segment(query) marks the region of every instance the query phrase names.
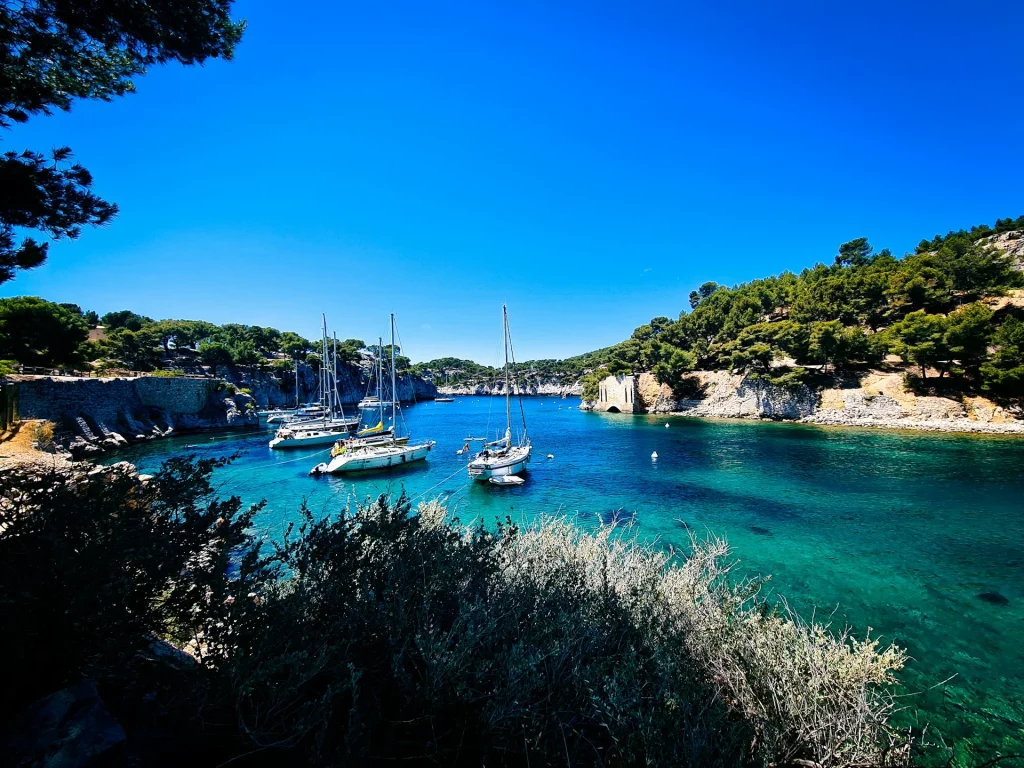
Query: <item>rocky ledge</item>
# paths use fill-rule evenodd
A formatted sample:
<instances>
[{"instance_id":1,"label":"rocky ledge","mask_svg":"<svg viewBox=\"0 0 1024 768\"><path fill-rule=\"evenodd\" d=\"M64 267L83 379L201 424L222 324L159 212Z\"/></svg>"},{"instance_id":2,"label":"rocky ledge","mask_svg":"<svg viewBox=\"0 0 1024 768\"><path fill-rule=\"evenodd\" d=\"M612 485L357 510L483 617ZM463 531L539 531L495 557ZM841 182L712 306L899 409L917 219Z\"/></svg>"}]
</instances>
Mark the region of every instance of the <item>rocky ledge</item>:
<instances>
[{"instance_id":1,"label":"rocky ledge","mask_svg":"<svg viewBox=\"0 0 1024 768\"><path fill-rule=\"evenodd\" d=\"M778 386L756 377L724 371L701 371L690 374L695 391L702 393L699 399L675 399L669 387L659 384L649 372L631 378L636 406L634 412L710 418L739 418L761 420L776 420L823 425L961 433L1024 435L1024 415L1002 406L984 397L965 396L957 398L934 395L920 395L905 390L902 373L873 371L837 380L834 387L816 390L804 384ZM584 402L580 410L606 410L597 403ZM624 376L613 382L621 391Z\"/></svg>"},{"instance_id":2,"label":"rocky ledge","mask_svg":"<svg viewBox=\"0 0 1024 768\"><path fill-rule=\"evenodd\" d=\"M555 380L541 382L529 382L519 387L512 386L512 393L527 396L545 396L558 397L581 396L583 387L580 381L562 382ZM437 389L438 394L449 396L505 396L505 391L503 381L493 384L466 385L456 386L442 386Z\"/></svg>"},{"instance_id":3,"label":"rocky ledge","mask_svg":"<svg viewBox=\"0 0 1024 768\"><path fill-rule=\"evenodd\" d=\"M54 443L78 458L174 434L211 430L256 427L259 421L255 400L221 381L212 379L163 377L115 378L23 377L17 381L18 418L48 421L54 423Z\"/></svg>"}]
</instances>

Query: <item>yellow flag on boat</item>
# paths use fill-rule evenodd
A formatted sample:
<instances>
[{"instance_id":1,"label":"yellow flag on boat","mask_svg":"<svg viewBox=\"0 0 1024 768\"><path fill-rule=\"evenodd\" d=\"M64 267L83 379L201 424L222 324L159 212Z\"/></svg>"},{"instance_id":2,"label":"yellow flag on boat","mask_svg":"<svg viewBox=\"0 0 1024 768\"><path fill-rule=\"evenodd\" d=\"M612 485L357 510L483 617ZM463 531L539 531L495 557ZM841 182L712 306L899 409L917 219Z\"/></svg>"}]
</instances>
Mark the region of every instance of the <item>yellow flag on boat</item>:
<instances>
[{"instance_id":1,"label":"yellow flag on boat","mask_svg":"<svg viewBox=\"0 0 1024 768\"><path fill-rule=\"evenodd\" d=\"M376 426L367 428L357 433L360 436L378 433L383 431L384 426L381 420Z\"/></svg>"}]
</instances>

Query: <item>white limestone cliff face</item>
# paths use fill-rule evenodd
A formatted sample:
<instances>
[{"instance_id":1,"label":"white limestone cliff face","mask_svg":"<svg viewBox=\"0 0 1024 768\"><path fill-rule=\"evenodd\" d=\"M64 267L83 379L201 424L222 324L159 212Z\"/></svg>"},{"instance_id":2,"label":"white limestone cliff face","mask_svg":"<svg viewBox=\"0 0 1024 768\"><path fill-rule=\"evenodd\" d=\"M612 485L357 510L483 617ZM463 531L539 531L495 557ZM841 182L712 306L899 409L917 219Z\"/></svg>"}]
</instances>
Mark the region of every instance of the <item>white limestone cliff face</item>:
<instances>
[{"instance_id":1,"label":"white limestone cliff face","mask_svg":"<svg viewBox=\"0 0 1024 768\"><path fill-rule=\"evenodd\" d=\"M1006 232L990 237L988 241L989 244L1005 252L1010 259L1015 269L1024 271L1024 231L1018 230L1016 231Z\"/></svg>"},{"instance_id":2,"label":"white limestone cliff face","mask_svg":"<svg viewBox=\"0 0 1024 768\"><path fill-rule=\"evenodd\" d=\"M650 373L640 374L637 382L638 404L645 413L717 418L740 418L796 421L813 424L970 433L1024 434L1024 414L1014 412L986 398L966 396L960 399L916 394L905 390L902 373L875 371L835 379L834 386L816 390L804 384L787 387L770 384L762 379L728 371L698 371L688 375L702 395L692 399L676 400L668 386L659 384ZM580 410L595 410L595 404L584 403Z\"/></svg>"},{"instance_id":3,"label":"white limestone cliff face","mask_svg":"<svg viewBox=\"0 0 1024 768\"><path fill-rule=\"evenodd\" d=\"M850 426L864 426L931 431L1024 434L1024 423L1020 416L986 398L965 396L961 399L937 396L919 395L905 390L901 373L872 371L857 377L854 381L838 382L835 387L822 390L814 413L801 420L807 423Z\"/></svg>"},{"instance_id":4,"label":"white limestone cliff face","mask_svg":"<svg viewBox=\"0 0 1024 768\"><path fill-rule=\"evenodd\" d=\"M575 380L563 380L555 378L525 384L517 388L513 385L512 390L513 394L521 394L525 396L549 396L556 397L581 396L583 387L582 382ZM443 386L437 388L437 393L450 396L505 396L504 382L497 382L492 384Z\"/></svg>"},{"instance_id":5,"label":"white limestone cliff face","mask_svg":"<svg viewBox=\"0 0 1024 768\"><path fill-rule=\"evenodd\" d=\"M746 374L734 374L728 371L699 371L689 375L703 393L700 398L676 400L667 385L659 385L651 373L641 374L639 385L640 394L647 412L670 413L718 418L743 418L795 420L813 414L817 399L816 395L808 386L800 384L794 387L780 387Z\"/></svg>"}]
</instances>

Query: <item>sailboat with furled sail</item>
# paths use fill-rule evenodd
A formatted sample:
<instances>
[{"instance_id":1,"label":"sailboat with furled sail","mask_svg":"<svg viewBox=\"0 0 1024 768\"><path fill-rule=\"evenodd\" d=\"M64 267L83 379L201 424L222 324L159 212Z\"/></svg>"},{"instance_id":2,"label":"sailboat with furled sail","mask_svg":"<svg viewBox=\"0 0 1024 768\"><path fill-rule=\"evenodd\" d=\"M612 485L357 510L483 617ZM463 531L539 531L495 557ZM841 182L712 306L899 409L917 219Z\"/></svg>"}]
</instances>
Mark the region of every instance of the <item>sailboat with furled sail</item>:
<instances>
[{"instance_id":1,"label":"sailboat with furled sail","mask_svg":"<svg viewBox=\"0 0 1024 768\"><path fill-rule=\"evenodd\" d=\"M400 425L405 426L401 414L401 405L398 394L395 361L395 314L391 315L390 380L390 396L388 404L391 410L390 427L385 427L384 419L385 409L384 393L380 383L383 379L381 366L378 370L378 394L375 403L368 398L365 402L371 412L375 405L378 415L378 424L362 431L348 440L342 440L335 444L330 462L313 468L312 474L330 473L337 474L364 470L383 469L401 466L426 459L436 443L430 440L411 444L407 428L404 435L399 434ZM378 365L382 366L383 357L380 343L378 349Z\"/></svg>"},{"instance_id":2,"label":"sailboat with furled sail","mask_svg":"<svg viewBox=\"0 0 1024 768\"><path fill-rule=\"evenodd\" d=\"M358 428L359 419L347 417L342 406L337 384L338 375L337 348L337 339L334 337L333 352L328 340L325 315L323 319L322 360L319 373L320 377L321 412L319 416L311 419L288 423L277 431L269 444L270 449L294 449L329 445Z\"/></svg>"},{"instance_id":3,"label":"sailboat with furled sail","mask_svg":"<svg viewBox=\"0 0 1024 768\"><path fill-rule=\"evenodd\" d=\"M504 343L505 353L504 384L506 404L506 430L504 436L496 441L485 442L483 448L470 462L468 466L469 476L477 480L485 480L497 485L508 485L519 484L523 481L516 476L524 470L531 457L532 447L526 428L525 412L518 386L516 394L522 419L522 428L517 441L513 441L512 426L512 407L511 402L515 368L514 352L512 346L508 318L507 307L503 304Z\"/></svg>"}]
</instances>

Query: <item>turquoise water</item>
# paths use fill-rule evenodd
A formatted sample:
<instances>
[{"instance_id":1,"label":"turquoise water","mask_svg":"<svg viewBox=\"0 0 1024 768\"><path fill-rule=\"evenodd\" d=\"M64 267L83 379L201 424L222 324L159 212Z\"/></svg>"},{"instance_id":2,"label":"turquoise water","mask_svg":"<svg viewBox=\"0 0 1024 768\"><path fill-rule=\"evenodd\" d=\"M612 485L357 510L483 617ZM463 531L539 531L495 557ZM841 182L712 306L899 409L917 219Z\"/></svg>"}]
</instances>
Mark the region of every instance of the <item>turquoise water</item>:
<instances>
[{"instance_id":1,"label":"turquoise water","mask_svg":"<svg viewBox=\"0 0 1024 768\"><path fill-rule=\"evenodd\" d=\"M422 403L405 410L412 434L439 442L427 462L392 473L313 479L306 472L326 456L325 451L271 452L266 446L270 433L179 438L151 443L126 457L148 472L173 453L225 454L244 449L244 457L215 476L222 491L269 503L259 522L274 534L294 519L302 497L316 510L335 510L349 499L405 489L412 497L446 497L464 520L510 515L517 520L547 513L574 515L584 527L615 518L634 521L642 534L685 549L690 529L726 537L732 546L741 575L772 574L771 589L804 615L831 615L834 625L848 624L906 647L913 658L903 677L909 691L924 691L906 701L921 712L913 722L958 743L958 762L971 765L997 753L1024 752L1024 439L930 435L792 425L581 413L576 400L533 398L524 401L535 455L524 487L500 488L467 480L464 456L455 455L467 435L493 434L504 421L504 402L496 398L461 398L453 403ZM977 596L993 592L1008 601L990 602ZM199 451L185 451L189 442L200 445ZM955 674L947 684L925 691Z\"/></svg>"}]
</instances>

